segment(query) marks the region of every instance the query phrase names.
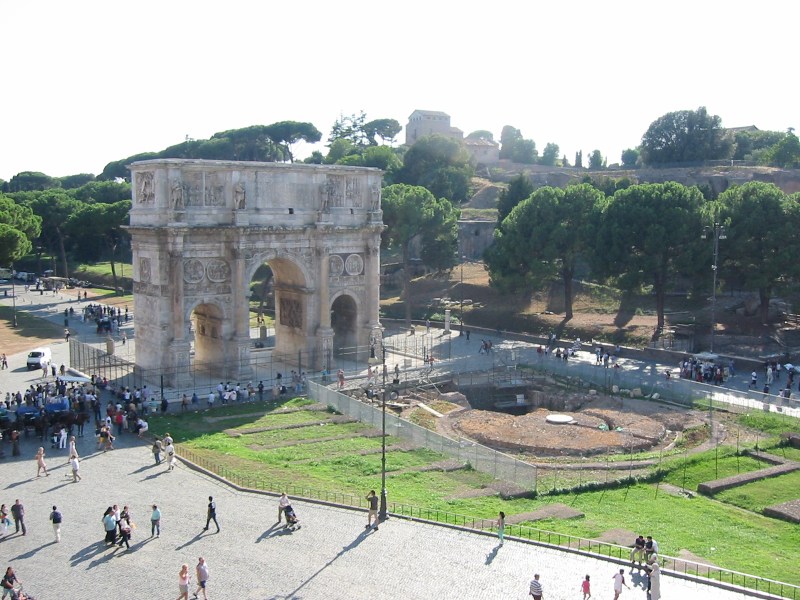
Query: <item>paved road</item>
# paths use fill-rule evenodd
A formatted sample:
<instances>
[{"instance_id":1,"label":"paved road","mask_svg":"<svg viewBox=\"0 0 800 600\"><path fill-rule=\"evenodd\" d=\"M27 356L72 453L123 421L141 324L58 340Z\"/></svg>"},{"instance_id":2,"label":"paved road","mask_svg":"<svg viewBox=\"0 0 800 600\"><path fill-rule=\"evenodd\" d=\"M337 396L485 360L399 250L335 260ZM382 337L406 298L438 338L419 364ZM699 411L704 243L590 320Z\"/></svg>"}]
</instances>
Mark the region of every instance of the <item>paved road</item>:
<instances>
[{"instance_id":1,"label":"paved road","mask_svg":"<svg viewBox=\"0 0 800 600\"><path fill-rule=\"evenodd\" d=\"M276 526L276 498L236 491L181 464L173 473L154 465L148 448L126 433L118 438L119 450L96 453L93 438L80 438L83 481L73 485L66 476L65 452L47 448L51 476L36 478L33 457L38 440L23 440L23 460L4 460L0 500L9 506L18 497L26 507L27 536L12 535L0 541L3 563L13 565L26 587L39 600L74 598L174 598L177 594L177 572L184 561L193 568L201 554L210 564L209 598L216 599L282 599L329 600L357 598L382 599L471 599L526 598L528 582L534 572L541 572L547 600L579 598L579 584L586 573L592 576L594 598L612 597L611 577L618 566L610 562L563 553L508 539L501 549L494 537L392 518L376 532L365 532L365 513L294 501L301 527L293 532ZM137 527L130 550L104 547L100 518L106 506L129 504ZM748 596L670 577L662 577L663 598L731 600ZM207 495L215 496L222 533L203 532ZM155 501L163 511L162 537L150 538L149 508ZM56 544L48 517L54 503L64 515L61 543ZM643 589L635 587L622 598L646 598ZM632 586L643 584L636 572L626 575Z\"/></svg>"}]
</instances>

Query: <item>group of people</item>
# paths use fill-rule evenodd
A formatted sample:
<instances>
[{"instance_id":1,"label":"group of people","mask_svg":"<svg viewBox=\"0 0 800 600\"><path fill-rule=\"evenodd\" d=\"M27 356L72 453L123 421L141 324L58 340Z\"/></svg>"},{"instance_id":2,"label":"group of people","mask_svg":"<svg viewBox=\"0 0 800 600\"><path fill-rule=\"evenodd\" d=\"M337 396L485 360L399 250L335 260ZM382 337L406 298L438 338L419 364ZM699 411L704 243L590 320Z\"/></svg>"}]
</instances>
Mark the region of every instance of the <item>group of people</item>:
<instances>
[{"instance_id":1,"label":"group of people","mask_svg":"<svg viewBox=\"0 0 800 600\"><path fill-rule=\"evenodd\" d=\"M118 505L114 504L106 509L101 520L105 531L105 545L112 545L117 544L118 548L124 546L129 550L133 530L136 526L132 520L130 510L126 504L120 512Z\"/></svg>"},{"instance_id":2,"label":"group of people","mask_svg":"<svg viewBox=\"0 0 800 600\"><path fill-rule=\"evenodd\" d=\"M649 600L660 600L661 596L660 591L660 567L657 560L654 560L645 567L645 572L647 579L645 585ZM618 569L611 578L614 595L614 600L618 600L624 588L630 589L625 577L625 569ZM536 573L530 582L529 587L529 594L535 600L542 600L544 592L544 588L540 578L540 574ZM583 596L583 600L588 600L592 597L591 588L591 577L588 573L580 583L580 590Z\"/></svg>"}]
</instances>

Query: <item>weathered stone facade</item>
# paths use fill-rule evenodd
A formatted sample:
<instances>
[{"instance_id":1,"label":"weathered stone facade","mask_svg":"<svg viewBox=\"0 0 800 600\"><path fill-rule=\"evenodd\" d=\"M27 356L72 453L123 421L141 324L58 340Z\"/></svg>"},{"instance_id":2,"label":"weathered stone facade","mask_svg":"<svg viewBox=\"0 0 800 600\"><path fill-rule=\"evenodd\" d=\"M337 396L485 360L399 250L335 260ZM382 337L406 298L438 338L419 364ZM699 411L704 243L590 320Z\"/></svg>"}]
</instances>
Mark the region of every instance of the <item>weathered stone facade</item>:
<instances>
[{"instance_id":1,"label":"weathered stone facade","mask_svg":"<svg viewBox=\"0 0 800 600\"><path fill-rule=\"evenodd\" d=\"M132 236L134 294L137 312L137 363L143 368L160 368L179 377L191 365L190 347L194 340L194 363L222 376L243 379L248 375L252 342L249 331L249 285L257 268L267 262L275 277L276 337L275 352L288 357L302 351L314 367L328 365L336 349L365 347L380 334L379 293L380 236L383 228L380 201L382 173L378 169L297 164L161 159L131 164L133 196L129 230Z\"/></svg>"}]
</instances>

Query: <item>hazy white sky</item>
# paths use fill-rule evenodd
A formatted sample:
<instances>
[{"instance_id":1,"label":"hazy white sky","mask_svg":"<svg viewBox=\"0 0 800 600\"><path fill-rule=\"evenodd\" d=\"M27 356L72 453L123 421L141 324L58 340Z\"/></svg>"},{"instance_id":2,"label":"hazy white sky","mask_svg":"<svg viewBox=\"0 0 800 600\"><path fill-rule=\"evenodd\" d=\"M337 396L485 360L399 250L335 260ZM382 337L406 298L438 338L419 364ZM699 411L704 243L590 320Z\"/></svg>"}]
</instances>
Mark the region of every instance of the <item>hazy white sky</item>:
<instances>
[{"instance_id":1,"label":"hazy white sky","mask_svg":"<svg viewBox=\"0 0 800 600\"><path fill-rule=\"evenodd\" d=\"M623 149L636 146L650 123L667 112L705 106L728 126L754 125L775 131L798 126L796 30L800 4L784 0L753 2L701 0L668 2L556 0L429 1L307 0L296 2L228 0L223 2L162 0L129 2L82 0L0 0L2 92L0 96L0 178L7 180L20 171L31 170L59 176L84 172L99 173L107 163L143 151L157 151L190 137L205 139L217 131L284 120L311 121L327 137L338 115L366 112L368 119L394 118L404 125L413 109L442 110L465 132L488 128L498 140L503 125L515 126L541 150L549 142L557 143L571 162L578 149L586 155L596 148L615 163ZM297 148L297 155L306 156L310 148Z\"/></svg>"}]
</instances>

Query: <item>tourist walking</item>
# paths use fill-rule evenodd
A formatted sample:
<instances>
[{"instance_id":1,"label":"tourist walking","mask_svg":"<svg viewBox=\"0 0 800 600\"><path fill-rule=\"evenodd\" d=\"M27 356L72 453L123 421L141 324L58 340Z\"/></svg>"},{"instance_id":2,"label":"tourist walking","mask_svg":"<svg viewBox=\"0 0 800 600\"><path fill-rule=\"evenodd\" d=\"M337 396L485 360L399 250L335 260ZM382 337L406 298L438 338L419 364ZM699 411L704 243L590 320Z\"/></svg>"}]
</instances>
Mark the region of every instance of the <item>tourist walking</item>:
<instances>
[{"instance_id":1,"label":"tourist walking","mask_svg":"<svg viewBox=\"0 0 800 600\"><path fill-rule=\"evenodd\" d=\"M590 575L587 574L584 580L581 585L581 590L583 594L583 600L587 600L591 598L590 581Z\"/></svg>"},{"instance_id":2,"label":"tourist walking","mask_svg":"<svg viewBox=\"0 0 800 600\"><path fill-rule=\"evenodd\" d=\"M160 537L160 528L161 512L157 505L153 503L152 507L151 520L151 536ZM188 569L189 566L185 565Z\"/></svg>"},{"instance_id":3,"label":"tourist walking","mask_svg":"<svg viewBox=\"0 0 800 600\"><path fill-rule=\"evenodd\" d=\"M24 507L20 501L17 498L11 508L11 511L15 526L15 534L22 530L22 535L25 536L27 532L26 527L24 521L25 511Z\"/></svg>"},{"instance_id":4,"label":"tourist walking","mask_svg":"<svg viewBox=\"0 0 800 600\"><path fill-rule=\"evenodd\" d=\"M660 587L660 567L657 560L650 565L650 600L660 600L661 596Z\"/></svg>"},{"instance_id":5,"label":"tourist walking","mask_svg":"<svg viewBox=\"0 0 800 600\"><path fill-rule=\"evenodd\" d=\"M75 436L71 436L69 440L68 453L69 458L66 464L69 464L72 456L79 456L76 447L76 440Z\"/></svg>"},{"instance_id":6,"label":"tourist walking","mask_svg":"<svg viewBox=\"0 0 800 600\"><path fill-rule=\"evenodd\" d=\"M53 528L55 537L55 542L60 542L62 517L61 513L58 510L56 505L52 506L52 511L49 518L52 523Z\"/></svg>"},{"instance_id":7,"label":"tourist walking","mask_svg":"<svg viewBox=\"0 0 800 600\"><path fill-rule=\"evenodd\" d=\"M10 520L8 518L8 510L5 504L1 504L0 507L0 537L5 537L8 532L8 528L10 524Z\"/></svg>"},{"instance_id":8,"label":"tourist walking","mask_svg":"<svg viewBox=\"0 0 800 600\"><path fill-rule=\"evenodd\" d=\"M37 477L41 477L41 472L44 471L45 476L49 476L44 458L45 456L45 451L43 447L39 447L35 457L37 465Z\"/></svg>"},{"instance_id":9,"label":"tourist walking","mask_svg":"<svg viewBox=\"0 0 800 600\"><path fill-rule=\"evenodd\" d=\"M499 541L499 545L502 546L504 542L505 513L502 511L499 512L499 517L497 521L497 528Z\"/></svg>"},{"instance_id":10,"label":"tourist walking","mask_svg":"<svg viewBox=\"0 0 800 600\"><path fill-rule=\"evenodd\" d=\"M161 462L162 444L161 440L156 439L153 444L151 450L154 456L156 466L157 464L158 466Z\"/></svg>"},{"instance_id":11,"label":"tourist walking","mask_svg":"<svg viewBox=\"0 0 800 600\"><path fill-rule=\"evenodd\" d=\"M374 528L377 532L379 523L378 512L378 498L375 491L371 490L366 498L369 506L368 511L368 522L365 529L369 529L371 526L374 518Z\"/></svg>"},{"instance_id":12,"label":"tourist walking","mask_svg":"<svg viewBox=\"0 0 800 600\"><path fill-rule=\"evenodd\" d=\"M165 455L165 460L167 464L167 471L173 471L176 463L175 449L171 441L171 438L164 438L170 440L170 443L166 445L164 449Z\"/></svg>"},{"instance_id":13,"label":"tourist walking","mask_svg":"<svg viewBox=\"0 0 800 600\"><path fill-rule=\"evenodd\" d=\"M7 595L10 595L11 600L17 600L18 596L18 589L14 588L16 584L22 585L22 582L17 577L12 567L8 566L0 584L3 590L2 599L5 599Z\"/></svg>"},{"instance_id":14,"label":"tourist walking","mask_svg":"<svg viewBox=\"0 0 800 600\"><path fill-rule=\"evenodd\" d=\"M540 581L540 576L538 573L534 575L534 579L530 581L529 594L536 600L541 600L543 596L543 589L542 585Z\"/></svg>"},{"instance_id":15,"label":"tourist walking","mask_svg":"<svg viewBox=\"0 0 800 600\"><path fill-rule=\"evenodd\" d=\"M79 459L77 455L73 454L70 459L70 464L72 472L73 480L75 483L81 480L82 478L79 473L80 463Z\"/></svg>"},{"instance_id":16,"label":"tourist walking","mask_svg":"<svg viewBox=\"0 0 800 600\"><path fill-rule=\"evenodd\" d=\"M622 592L622 588L623 586L630 589L625 580L624 575L624 569L620 569L612 578L615 595L613 600L617 600Z\"/></svg>"},{"instance_id":17,"label":"tourist walking","mask_svg":"<svg viewBox=\"0 0 800 600\"><path fill-rule=\"evenodd\" d=\"M207 507L207 521L203 531L207 531L212 520L216 526L218 534L220 532L220 528L216 516L216 505L211 495L208 498L209 501Z\"/></svg>"},{"instance_id":18,"label":"tourist walking","mask_svg":"<svg viewBox=\"0 0 800 600\"><path fill-rule=\"evenodd\" d=\"M199 557L196 567L196 575L198 587L194 593L194 598L198 598L198 593L202 590L204 600L207 600L207 581L209 577L209 569L207 564L203 557Z\"/></svg>"},{"instance_id":19,"label":"tourist walking","mask_svg":"<svg viewBox=\"0 0 800 600\"><path fill-rule=\"evenodd\" d=\"M120 540L118 544L118 547L126 546L126 549L130 549L129 542L131 538L132 526L125 520L120 520Z\"/></svg>"},{"instance_id":20,"label":"tourist walking","mask_svg":"<svg viewBox=\"0 0 800 600\"><path fill-rule=\"evenodd\" d=\"M106 544L113 544L116 540L117 521L114 516L114 511L112 507L108 507L105 512L102 518L102 521L105 533L105 538L104 540Z\"/></svg>"},{"instance_id":21,"label":"tourist walking","mask_svg":"<svg viewBox=\"0 0 800 600\"><path fill-rule=\"evenodd\" d=\"M188 564L183 564L180 570L178 575L179 581L179 595L176 600L188 600L189 584L190 579L189 568Z\"/></svg>"}]
</instances>

